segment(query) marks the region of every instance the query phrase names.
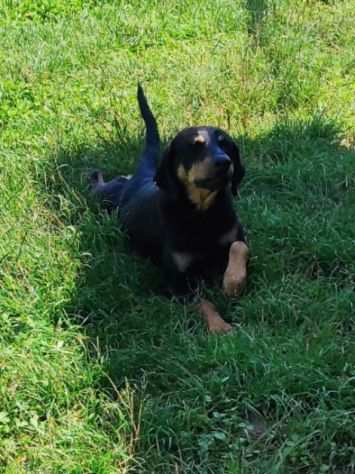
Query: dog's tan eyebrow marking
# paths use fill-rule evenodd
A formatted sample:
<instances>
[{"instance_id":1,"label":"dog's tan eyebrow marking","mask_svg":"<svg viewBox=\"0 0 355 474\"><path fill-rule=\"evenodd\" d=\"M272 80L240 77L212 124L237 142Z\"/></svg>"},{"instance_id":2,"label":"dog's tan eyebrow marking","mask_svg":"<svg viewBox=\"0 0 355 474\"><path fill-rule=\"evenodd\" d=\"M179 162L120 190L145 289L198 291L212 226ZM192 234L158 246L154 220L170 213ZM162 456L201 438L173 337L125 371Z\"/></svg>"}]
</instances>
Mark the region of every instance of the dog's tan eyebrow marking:
<instances>
[{"instance_id":1,"label":"dog's tan eyebrow marking","mask_svg":"<svg viewBox=\"0 0 355 474\"><path fill-rule=\"evenodd\" d=\"M198 135L194 137L193 142L195 144L204 144L206 141L205 137L201 134L199 133Z\"/></svg>"}]
</instances>

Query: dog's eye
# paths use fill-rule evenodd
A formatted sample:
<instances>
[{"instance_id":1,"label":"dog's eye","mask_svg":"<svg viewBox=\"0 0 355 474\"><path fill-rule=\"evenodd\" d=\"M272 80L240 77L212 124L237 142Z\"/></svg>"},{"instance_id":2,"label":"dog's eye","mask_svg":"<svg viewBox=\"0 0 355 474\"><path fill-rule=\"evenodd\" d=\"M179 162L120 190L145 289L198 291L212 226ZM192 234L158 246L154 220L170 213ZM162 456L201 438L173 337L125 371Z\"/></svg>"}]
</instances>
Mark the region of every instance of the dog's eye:
<instances>
[{"instance_id":1,"label":"dog's eye","mask_svg":"<svg viewBox=\"0 0 355 474\"><path fill-rule=\"evenodd\" d=\"M227 145L228 143L228 142L225 136L221 135L219 135L217 139L219 144L223 146L223 145Z\"/></svg>"},{"instance_id":2,"label":"dog's eye","mask_svg":"<svg viewBox=\"0 0 355 474\"><path fill-rule=\"evenodd\" d=\"M217 138L218 144L223 150L227 152L231 149L231 145L232 145L230 140L226 137L222 135Z\"/></svg>"}]
</instances>

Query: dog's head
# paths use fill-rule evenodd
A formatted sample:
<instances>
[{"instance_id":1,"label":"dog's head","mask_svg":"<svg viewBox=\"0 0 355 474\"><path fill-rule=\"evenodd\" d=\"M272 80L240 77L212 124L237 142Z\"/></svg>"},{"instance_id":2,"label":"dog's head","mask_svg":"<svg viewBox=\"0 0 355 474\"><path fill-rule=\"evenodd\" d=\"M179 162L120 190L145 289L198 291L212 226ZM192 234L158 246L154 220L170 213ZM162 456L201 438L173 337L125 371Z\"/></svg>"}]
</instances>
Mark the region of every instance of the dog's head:
<instances>
[{"instance_id":1,"label":"dog's head","mask_svg":"<svg viewBox=\"0 0 355 474\"><path fill-rule=\"evenodd\" d=\"M244 175L244 168L241 162L238 147L228 134L220 129L212 127L192 127L185 129L178 133L164 153L156 177L156 182L159 187L169 194L176 195L182 190L186 192L189 198L200 208L207 208L220 190L230 187L233 194L237 195L240 182Z\"/></svg>"}]
</instances>

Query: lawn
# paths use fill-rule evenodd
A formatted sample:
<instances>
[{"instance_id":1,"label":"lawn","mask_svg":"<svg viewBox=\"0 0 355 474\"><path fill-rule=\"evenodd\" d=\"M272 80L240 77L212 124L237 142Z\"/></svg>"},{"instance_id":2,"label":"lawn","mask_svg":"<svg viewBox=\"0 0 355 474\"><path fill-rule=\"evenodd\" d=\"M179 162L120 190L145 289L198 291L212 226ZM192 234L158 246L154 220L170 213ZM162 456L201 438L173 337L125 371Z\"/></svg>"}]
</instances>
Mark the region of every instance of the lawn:
<instances>
[{"instance_id":1,"label":"lawn","mask_svg":"<svg viewBox=\"0 0 355 474\"><path fill-rule=\"evenodd\" d=\"M0 10L0 472L8 474L35 473L177 473L246 474L355 473L355 149L355 0L181 0L102 1L88 0L2 0ZM137 80L141 81L154 111L165 143L182 127L194 124L214 124L227 130L240 144L247 172L236 207L247 230L252 255L248 286L242 298L228 302L217 287L205 291L235 328L231 335L210 336L193 308L159 296L160 271L130 253L115 216L101 214L87 191L87 171L98 167L107 171L106 177L132 172L145 134L135 99Z\"/></svg>"}]
</instances>

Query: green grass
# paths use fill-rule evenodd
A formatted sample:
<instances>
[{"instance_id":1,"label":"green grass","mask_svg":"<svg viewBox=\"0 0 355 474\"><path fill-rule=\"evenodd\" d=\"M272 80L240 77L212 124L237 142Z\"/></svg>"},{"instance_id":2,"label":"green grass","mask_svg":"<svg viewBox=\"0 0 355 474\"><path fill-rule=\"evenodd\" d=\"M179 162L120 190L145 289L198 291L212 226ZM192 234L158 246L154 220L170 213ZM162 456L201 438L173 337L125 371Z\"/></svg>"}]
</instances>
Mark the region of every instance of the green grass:
<instances>
[{"instance_id":1,"label":"green grass","mask_svg":"<svg viewBox=\"0 0 355 474\"><path fill-rule=\"evenodd\" d=\"M228 473L355 473L355 350L354 346L355 264L355 99L355 1L247 0L159 1L4 0L0 6L0 469L3 473ZM240 143L247 169L238 210L248 231L252 254L248 289L239 301L226 301L217 287L207 291L225 316L236 325L234 333L224 337L209 336L194 310L158 296L159 271L131 254L114 217L103 216L89 199L86 184L87 170L97 167L107 170L107 176L132 171L143 140L143 125L137 110L135 92L137 79L143 82L165 141L184 125L208 123L226 128Z\"/></svg>"}]
</instances>

